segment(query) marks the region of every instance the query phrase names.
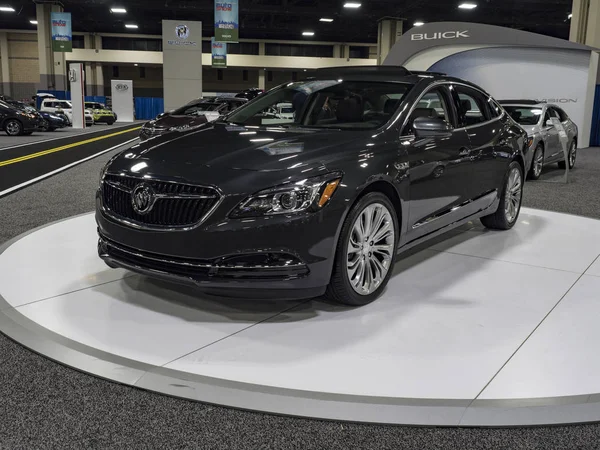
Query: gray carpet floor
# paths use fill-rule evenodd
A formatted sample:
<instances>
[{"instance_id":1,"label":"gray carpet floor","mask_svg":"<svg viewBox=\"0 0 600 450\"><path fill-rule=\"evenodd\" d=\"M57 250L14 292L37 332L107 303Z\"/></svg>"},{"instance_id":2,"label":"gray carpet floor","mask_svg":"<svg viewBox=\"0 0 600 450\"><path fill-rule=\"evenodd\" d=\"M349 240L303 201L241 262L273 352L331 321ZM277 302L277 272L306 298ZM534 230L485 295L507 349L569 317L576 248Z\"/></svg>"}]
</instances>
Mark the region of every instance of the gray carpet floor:
<instances>
[{"instance_id":1,"label":"gray carpet floor","mask_svg":"<svg viewBox=\"0 0 600 450\"><path fill-rule=\"evenodd\" d=\"M31 352L0 334L0 449L136 449L140 448L223 449L413 449L417 450L442 449L600 449L600 424L512 429L473 429L385 426L332 422L276 416L232 409L173 398L105 381L65 367ZM107 154L35 185L0 199L0 243L50 221L93 210L94 193L100 168L111 155ZM580 150L577 169L572 172L569 185L560 183L561 173L549 167L540 181L526 184L524 202L526 206L600 218L600 149Z\"/></svg>"}]
</instances>

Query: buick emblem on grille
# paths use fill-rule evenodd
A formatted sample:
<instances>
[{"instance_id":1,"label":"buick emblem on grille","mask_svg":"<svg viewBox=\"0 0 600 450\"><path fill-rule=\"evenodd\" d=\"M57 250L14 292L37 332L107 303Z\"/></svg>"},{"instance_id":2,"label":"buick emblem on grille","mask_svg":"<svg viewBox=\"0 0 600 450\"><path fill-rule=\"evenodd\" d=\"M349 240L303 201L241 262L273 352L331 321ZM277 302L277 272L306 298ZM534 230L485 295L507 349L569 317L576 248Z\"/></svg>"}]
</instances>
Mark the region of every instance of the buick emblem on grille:
<instances>
[{"instance_id":1,"label":"buick emblem on grille","mask_svg":"<svg viewBox=\"0 0 600 450\"><path fill-rule=\"evenodd\" d=\"M133 208L135 212L141 215L147 214L151 211L153 206L156 199L155 193L151 186L145 183L139 183L133 190L131 194L131 199Z\"/></svg>"}]
</instances>

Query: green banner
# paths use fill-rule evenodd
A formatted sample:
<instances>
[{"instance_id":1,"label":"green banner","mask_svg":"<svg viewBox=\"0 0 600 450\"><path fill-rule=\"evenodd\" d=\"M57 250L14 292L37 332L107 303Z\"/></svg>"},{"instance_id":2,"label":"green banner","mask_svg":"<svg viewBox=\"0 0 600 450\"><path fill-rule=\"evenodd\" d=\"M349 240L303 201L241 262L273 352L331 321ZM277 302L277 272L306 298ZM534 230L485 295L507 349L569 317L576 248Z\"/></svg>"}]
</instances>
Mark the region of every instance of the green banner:
<instances>
[{"instance_id":1,"label":"green banner","mask_svg":"<svg viewBox=\"0 0 600 450\"><path fill-rule=\"evenodd\" d=\"M219 68L227 67L227 43L217 42L215 38L211 38L212 58L212 67L221 67Z\"/></svg>"},{"instance_id":2,"label":"green banner","mask_svg":"<svg viewBox=\"0 0 600 450\"><path fill-rule=\"evenodd\" d=\"M215 0L214 22L215 24L215 40L218 42L230 42L237 43L239 40L239 9L238 0Z\"/></svg>"},{"instance_id":3,"label":"green banner","mask_svg":"<svg viewBox=\"0 0 600 450\"><path fill-rule=\"evenodd\" d=\"M51 12L51 24L52 48L54 52L72 52L72 30L71 13L67 13Z\"/></svg>"}]
</instances>

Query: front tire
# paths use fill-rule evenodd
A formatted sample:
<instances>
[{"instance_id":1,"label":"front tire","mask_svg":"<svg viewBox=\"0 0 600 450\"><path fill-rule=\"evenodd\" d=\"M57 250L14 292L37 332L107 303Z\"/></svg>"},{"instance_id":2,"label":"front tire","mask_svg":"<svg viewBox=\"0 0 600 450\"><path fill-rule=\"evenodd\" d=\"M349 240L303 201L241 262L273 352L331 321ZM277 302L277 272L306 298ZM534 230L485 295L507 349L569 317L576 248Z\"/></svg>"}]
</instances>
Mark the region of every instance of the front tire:
<instances>
[{"instance_id":1,"label":"front tire","mask_svg":"<svg viewBox=\"0 0 600 450\"><path fill-rule=\"evenodd\" d=\"M521 206L523 191L523 171L520 164L514 160L509 166L500 198L500 202L497 211L493 214L481 218L481 223L487 228L499 230L507 230L512 228L516 222L518 218Z\"/></svg>"},{"instance_id":2,"label":"front tire","mask_svg":"<svg viewBox=\"0 0 600 450\"><path fill-rule=\"evenodd\" d=\"M542 145L538 144L534 152L533 157L532 164L529 173L529 178L532 180L538 180L540 177L542 172L544 161L544 150Z\"/></svg>"},{"instance_id":3,"label":"front tire","mask_svg":"<svg viewBox=\"0 0 600 450\"><path fill-rule=\"evenodd\" d=\"M387 196L379 192L371 192L362 197L352 208L344 222L337 246L332 276L326 292L326 297L338 303L353 306L361 306L370 303L380 296L388 282L393 269L398 241L399 229L396 211L392 203Z\"/></svg>"},{"instance_id":4,"label":"front tire","mask_svg":"<svg viewBox=\"0 0 600 450\"><path fill-rule=\"evenodd\" d=\"M4 125L4 128L7 135L12 136L18 136L22 134L23 132L23 125L18 120L14 119L8 119Z\"/></svg>"}]
</instances>

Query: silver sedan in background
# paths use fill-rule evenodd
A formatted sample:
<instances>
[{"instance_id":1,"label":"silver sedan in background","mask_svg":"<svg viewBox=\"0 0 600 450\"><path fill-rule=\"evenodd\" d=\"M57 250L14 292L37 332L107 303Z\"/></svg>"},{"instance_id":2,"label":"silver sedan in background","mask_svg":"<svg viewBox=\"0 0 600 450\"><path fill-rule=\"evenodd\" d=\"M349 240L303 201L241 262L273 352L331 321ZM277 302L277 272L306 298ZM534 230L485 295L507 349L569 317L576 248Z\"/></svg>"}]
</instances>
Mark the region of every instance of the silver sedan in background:
<instances>
[{"instance_id":1,"label":"silver sedan in background","mask_svg":"<svg viewBox=\"0 0 600 450\"><path fill-rule=\"evenodd\" d=\"M563 150L564 143L568 151L569 170L573 168L576 160L578 133L578 129L576 125L569 117L564 110L554 104L540 103L534 100L505 100L499 102L511 117L528 133L529 139L528 144L530 149L526 161L529 179L537 180L540 176L544 165L557 162L562 169L566 167ZM563 129L565 133L561 133Z\"/></svg>"}]
</instances>

